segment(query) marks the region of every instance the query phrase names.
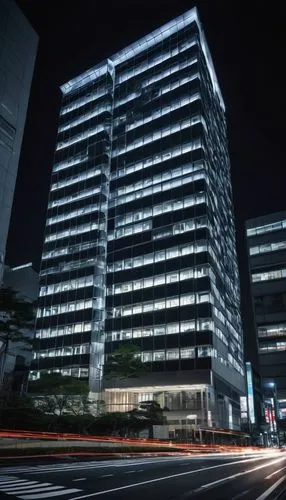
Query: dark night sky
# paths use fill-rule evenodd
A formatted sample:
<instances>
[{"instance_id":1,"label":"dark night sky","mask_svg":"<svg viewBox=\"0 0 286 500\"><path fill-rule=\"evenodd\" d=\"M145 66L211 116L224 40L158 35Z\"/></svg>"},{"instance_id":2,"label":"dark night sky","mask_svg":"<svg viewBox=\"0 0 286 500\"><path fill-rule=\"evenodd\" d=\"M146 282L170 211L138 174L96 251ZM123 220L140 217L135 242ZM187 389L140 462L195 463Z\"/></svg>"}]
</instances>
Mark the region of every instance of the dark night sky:
<instances>
[{"instance_id":1,"label":"dark night sky","mask_svg":"<svg viewBox=\"0 0 286 500\"><path fill-rule=\"evenodd\" d=\"M198 7L226 105L237 229L238 245L242 274L246 275L245 252L243 238L243 229L246 218L286 209L285 190L286 177L284 159L285 137L285 122L284 113L286 84L284 75L285 47L284 35L286 18L283 1L231 0L129 0L83 0L74 3L69 0L17 0L20 6L40 36L39 48L24 137L7 250L7 262L13 266L32 260L35 268L39 268L51 170L56 137L57 117L61 100L59 85L72 78L133 41L194 6Z\"/></svg>"}]
</instances>

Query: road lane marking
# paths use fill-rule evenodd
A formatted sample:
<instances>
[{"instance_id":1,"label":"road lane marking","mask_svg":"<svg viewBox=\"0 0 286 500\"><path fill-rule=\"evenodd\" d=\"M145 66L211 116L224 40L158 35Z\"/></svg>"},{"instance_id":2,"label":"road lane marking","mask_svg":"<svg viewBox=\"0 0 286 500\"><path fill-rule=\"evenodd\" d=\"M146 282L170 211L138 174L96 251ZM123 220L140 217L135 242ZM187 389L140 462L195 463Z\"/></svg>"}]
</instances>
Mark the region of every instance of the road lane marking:
<instances>
[{"instance_id":1,"label":"road lane marking","mask_svg":"<svg viewBox=\"0 0 286 500\"><path fill-rule=\"evenodd\" d=\"M130 466L140 465L147 464L157 464L169 462L173 462L182 460L182 458L180 457L175 457L171 458L167 458L163 460L147 460L140 462L134 462L127 464ZM117 467L123 467L127 465L123 464L118 464L118 463L114 465Z\"/></svg>"},{"instance_id":2,"label":"road lane marking","mask_svg":"<svg viewBox=\"0 0 286 500\"><path fill-rule=\"evenodd\" d=\"M226 477L201 486L197 489L193 491L199 491L199 490L208 488L216 485L236 478L256 471L282 461L283 460L285 460L285 457L278 459L269 463L258 466L252 469L237 473Z\"/></svg>"},{"instance_id":3,"label":"road lane marking","mask_svg":"<svg viewBox=\"0 0 286 500\"><path fill-rule=\"evenodd\" d=\"M69 490L54 491L43 493L38 494L34 495L35 494L29 495L19 496L18 498L22 500L39 500L50 497L56 497L81 491L82 490L76 489L67 489Z\"/></svg>"},{"instance_id":4,"label":"road lane marking","mask_svg":"<svg viewBox=\"0 0 286 500\"><path fill-rule=\"evenodd\" d=\"M110 477L114 476L114 474L107 474L99 476L99 478L103 478Z\"/></svg>"},{"instance_id":5,"label":"road lane marking","mask_svg":"<svg viewBox=\"0 0 286 500\"><path fill-rule=\"evenodd\" d=\"M72 500L79 500L92 497L106 494L143 485L149 484L157 482L175 478L196 473L203 471L214 469L247 462L255 461L259 460L259 459L255 458L250 458L252 459L241 460L234 462L228 462L225 464L221 464L213 466L206 468L202 468L194 470L157 478L136 483L106 490L101 491L73 498ZM263 459L265 460L265 457L260 458L260 460Z\"/></svg>"},{"instance_id":6,"label":"road lane marking","mask_svg":"<svg viewBox=\"0 0 286 500\"><path fill-rule=\"evenodd\" d=\"M95 470L103 468L107 468L104 466L99 467L95 466L94 467L90 466L88 467L84 466L76 467L71 466L70 468L62 469L42 469L41 471L37 470L38 471L33 471L25 472L25 474L33 474L33 475L37 474L50 473L67 472L74 471L91 470Z\"/></svg>"},{"instance_id":7,"label":"road lane marking","mask_svg":"<svg viewBox=\"0 0 286 500\"><path fill-rule=\"evenodd\" d=\"M86 480L86 478L80 478L76 479L71 480L74 482L76 482Z\"/></svg>"},{"instance_id":8,"label":"road lane marking","mask_svg":"<svg viewBox=\"0 0 286 500\"><path fill-rule=\"evenodd\" d=\"M35 475L36 474L49 473L64 472L77 471L81 471L82 469L87 470L95 470L104 468L108 469L109 468L117 468L135 466L143 465L148 464L155 464L169 462L173 462L178 461L178 459L174 460L169 459L161 462L155 461L148 461L140 462L109 465L92 465L88 466L84 465L72 465L67 468L49 469L51 468L26 471L25 470L25 474L31 474Z\"/></svg>"},{"instance_id":9,"label":"road lane marking","mask_svg":"<svg viewBox=\"0 0 286 500\"><path fill-rule=\"evenodd\" d=\"M64 463L61 463L53 465L46 465L19 467L7 467L2 469L2 471L7 473L12 472L16 473L25 472L44 471L65 470L69 471L71 467L80 468L92 467L99 468L107 468L115 466L118 467L125 467L139 464L133 459L132 461L124 460L124 464L119 464L118 460L108 461L104 464L99 463L94 461L68 464ZM172 457L160 458L151 458L149 457L140 463L150 463L152 464L169 462L175 461L186 460L186 457ZM191 459L200 457L190 457Z\"/></svg>"},{"instance_id":10,"label":"road lane marking","mask_svg":"<svg viewBox=\"0 0 286 500\"><path fill-rule=\"evenodd\" d=\"M140 470L136 470L128 471L124 472L124 474L128 474L140 472L144 471L144 469L138 469Z\"/></svg>"},{"instance_id":11,"label":"road lane marking","mask_svg":"<svg viewBox=\"0 0 286 500\"><path fill-rule=\"evenodd\" d=\"M265 479L269 479L274 475L275 475L286 468L286 467L283 467L275 471L269 475L265 477Z\"/></svg>"},{"instance_id":12,"label":"road lane marking","mask_svg":"<svg viewBox=\"0 0 286 500\"><path fill-rule=\"evenodd\" d=\"M31 494L44 492L56 490L59 490L65 487L61 486L50 486L48 489L45 485L37 485L40 487L30 487L30 489L26 490L18 489L14 489L8 492L9 491L5 491L5 493L10 494L11 494L21 497L18 495L27 495Z\"/></svg>"},{"instance_id":13,"label":"road lane marking","mask_svg":"<svg viewBox=\"0 0 286 500\"><path fill-rule=\"evenodd\" d=\"M89 466L83 465L79 465L73 464L68 467L62 468L63 467L57 468L52 468L54 469L48 468L44 468L38 469L34 471L27 471L24 473L31 474L41 474L45 472L46 473L67 472L79 470L78 471L89 469L95 469L108 468L104 465L99 466L97 465Z\"/></svg>"},{"instance_id":14,"label":"road lane marking","mask_svg":"<svg viewBox=\"0 0 286 500\"><path fill-rule=\"evenodd\" d=\"M4 482L8 480L16 480L17 478L18 477L5 475L4 476L0 476L0 485L3 481Z\"/></svg>"},{"instance_id":15,"label":"road lane marking","mask_svg":"<svg viewBox=\"0 0 286 500\"><path fill-rule=\"evenodd\" d=\"M50 466L40 466L36 468L32 468L28 470L17 470L13 469L13 473L14 472L18 473L23 472L27 474L42 474L43 472L47 473L66 472L75 471L84 469L85 470L92 469L111 468L118 467L116 468L135 466L149 464L156 464L160 463L173 462L177 461L182 460L180 456L179 458L166 459L159 461L157 460L137 462L118 464L118 462L113 464L105 465L99 465L93 462L81 464L69 464L59 465L57 469Z\"/></svg>"},{"instance_id":16,"label":"road lane marking","mask_svg":"<svg viewBox=\"0 0 286 500\"><path fill-rule=\"evenodd\" d=\"M4 481L0 484L0 488L1 490L2 486L7 487L9 487L10 484L13 484L28 483L29 485L29 481L26 479L19 480L21 479L19 479L15 480L12 479Z\"/></svg>"},{"instance_id":17,"label":"road lane marking","mask_svg":"<svg viewBox=\"0 0 286 500\"><path fill-rule=\"evenodd\" d=\"M136 470L128 471L124 472L124 474L128 474L140 472L145 471L142 469L138 469L140 470Z\"/></svg>"},{"instance_id":18,"label":"road lane marking","mask_svg":"<svg viewBox=\"0 0 286 500\"><path fill-rule=\"evenodd\" d=\"M284 476L281 478L263 493L258 497L257 496L256 500L266 500L267 498L271 498L270 496L275 489L285 480L285 476Z\"/></svg>"},{"instance_id":19,"label":"road lane marking","mask_svg":"<svg viewBox=\"0 0 286 500\"><path fill-rule=\"evenodd\" d=\"M250 492L250 489L244 491L240 493L239 493L233 497L232 498L231 500L237 500L243 496Z\"/></svg>"},{"instance_id":20,"label":"road lane marking","mask_svg":"<svg viewBox=\"0 0 286 500\"><path fill-rule=\"evenodd\" d=\"M22 485L18 485L16 484L12 486L9 486L9 488L5 488L3 489L6 493L7 492L11 490L24 490L36 487L39 487L43 485L37 481L33 481L31 482L27 482L26 484ZM51 483L46 483L46 485L51 485ZM45 486L45 483L44 484Z\"/></svg>"}]
</instances>

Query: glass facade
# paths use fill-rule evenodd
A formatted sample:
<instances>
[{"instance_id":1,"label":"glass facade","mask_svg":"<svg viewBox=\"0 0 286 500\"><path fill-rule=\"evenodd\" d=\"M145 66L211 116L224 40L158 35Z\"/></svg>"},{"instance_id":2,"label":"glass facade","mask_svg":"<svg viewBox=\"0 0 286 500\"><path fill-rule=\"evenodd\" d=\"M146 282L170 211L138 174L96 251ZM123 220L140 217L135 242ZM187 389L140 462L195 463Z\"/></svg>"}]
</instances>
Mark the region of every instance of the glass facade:
<instances>
[{"instance_id":1,"label":"glass facade","mask_svg":"<svg viewBox=\"0 0 286 500\"><path fill-rule=\"evenodd\" d=\"M88 376L91 390L96 392L106 357L122 343L138 345L141 358L150 368L146 377L121 384L116 381L107 382L105 388L111 409L127 409L130 402L153 398L161 402L172 401L172 409L180 412L178 420L186 420L184 400L199 401L197 420L200 424L239 428L239 397L244 388L243 349L239 297L239 285L224 105L196 9L188 12L118 53L62 87L63 96L47 218L41 273L41 285L36 333L41 342L31 377L38 377L43 370Z\"/></svg>"}]
</instances>

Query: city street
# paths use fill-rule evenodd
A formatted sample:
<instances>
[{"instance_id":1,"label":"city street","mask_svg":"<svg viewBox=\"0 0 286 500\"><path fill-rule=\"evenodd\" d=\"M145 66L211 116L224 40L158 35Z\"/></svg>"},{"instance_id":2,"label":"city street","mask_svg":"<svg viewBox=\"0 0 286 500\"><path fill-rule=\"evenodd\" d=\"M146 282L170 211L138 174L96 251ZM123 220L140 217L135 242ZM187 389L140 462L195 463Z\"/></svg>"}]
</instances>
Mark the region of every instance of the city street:
<instances>
[{"instance_id":1,"label":"city street","mask_svg":"<svg viewBox=\"0 0 286 500\"><path fill-rule=\"evenodd\" d=\"M69 500L80 500L97 498L133 500L186 500L190 499L247 500L269 500L286 498L283 492L286 487L285 473L286 467L286 453L275 452L270 454L248 455L241 456L229 455L192 457L144 458L117 460L110 460L103 462L94 461L58 462L48 462L36 465L10 466L2 466L0 476L0 498L16 498L24 500L58 499Z\"/></svg>"}]
</instances>

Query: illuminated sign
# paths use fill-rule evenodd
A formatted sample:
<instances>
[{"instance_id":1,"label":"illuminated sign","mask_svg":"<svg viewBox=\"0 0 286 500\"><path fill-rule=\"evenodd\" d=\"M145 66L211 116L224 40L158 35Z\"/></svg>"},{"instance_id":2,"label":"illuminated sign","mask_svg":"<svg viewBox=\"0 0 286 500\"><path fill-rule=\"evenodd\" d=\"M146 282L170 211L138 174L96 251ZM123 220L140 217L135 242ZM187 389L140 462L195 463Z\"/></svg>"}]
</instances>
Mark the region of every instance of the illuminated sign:
<instances>
[{"instance_id":1,"label":"illuminated sign","mask_svg":"<svg viewBox=\"0 0 286 500\"><path fill-rule=\"evenodd\" d=\"M241 419L245 421L246 420L248 419L248 414L247 401L247 397L245 396L241 396L240 399L240 403Z\"/></svg>"},{"instance_id":2,"label":"illuminated sign","mask_svg":"<svg viewBox=\"0 0 286 500\"><path fill-rule=\"evenodd\" d=\"M233 429L233 410L232 405L233 404L229 403L229 428L232 429Z\"/></svg>"},{"instance_id":3,"label":"illuminated sign","mask_svg":"<svg viewBox=\"0 0 286 500\"><path fill-rule=\"evenodd\" d=\"M269 408L267 407L265 407L265 419L267 423L270 423Z\"/></svg>"},{"instance_id":4,"label":"illuminated sign","mask_svg":"<svg viewBox=\"0 0 286 500\"><path fill-rule=\"evenodd\" d=\"M248 402L249 414L250 422L255 425L255 421L254 400L253 381L252 374L252 370L251 365L248 361L246 364L246 372L247 384Z\"/></svg>"},{"instance_id":5,"label":"illuminated sign","mask_svg":"<svg viewBox=\"0 0 286 500\"><path fill-rule=\"evenodd\" d=\"M240 399L240 406L241 412L246 412L247 414L247 400L246 396L241 396Z\"/></svg>"}]
</instances>

